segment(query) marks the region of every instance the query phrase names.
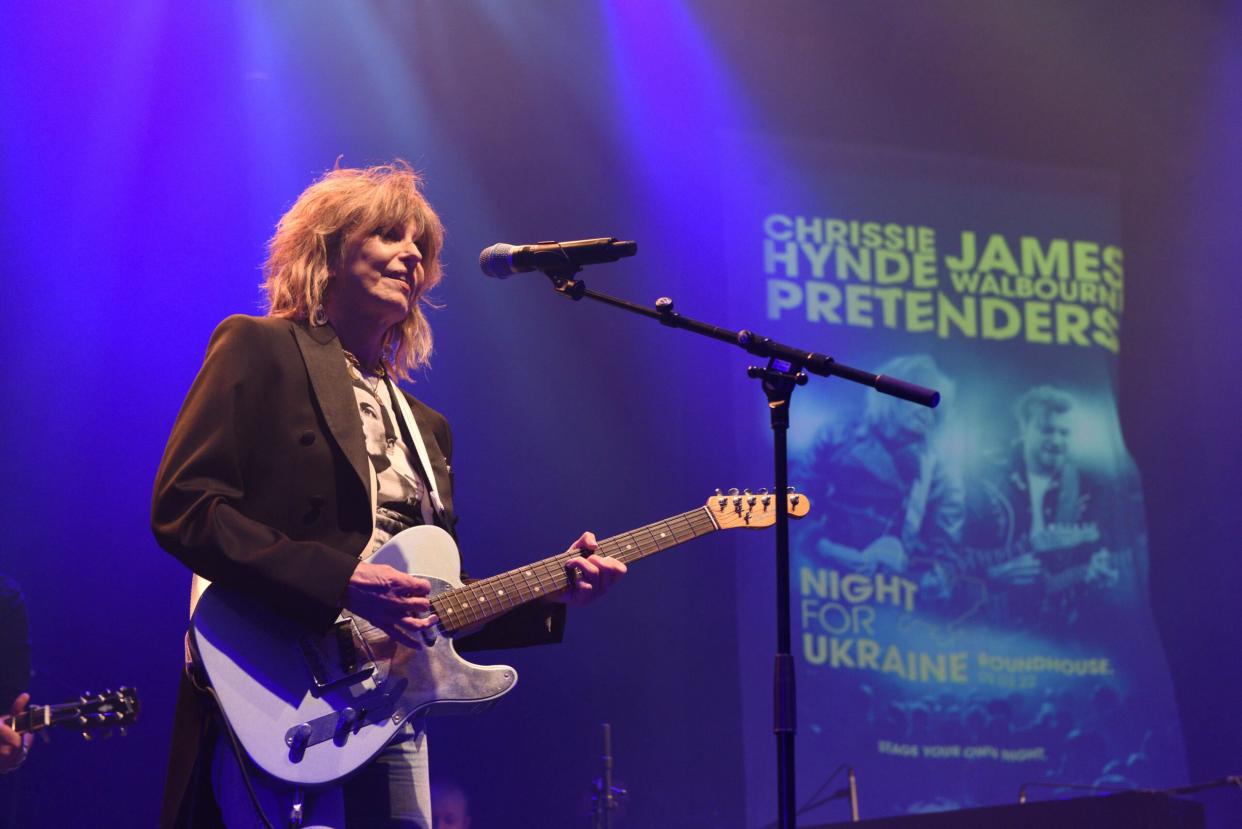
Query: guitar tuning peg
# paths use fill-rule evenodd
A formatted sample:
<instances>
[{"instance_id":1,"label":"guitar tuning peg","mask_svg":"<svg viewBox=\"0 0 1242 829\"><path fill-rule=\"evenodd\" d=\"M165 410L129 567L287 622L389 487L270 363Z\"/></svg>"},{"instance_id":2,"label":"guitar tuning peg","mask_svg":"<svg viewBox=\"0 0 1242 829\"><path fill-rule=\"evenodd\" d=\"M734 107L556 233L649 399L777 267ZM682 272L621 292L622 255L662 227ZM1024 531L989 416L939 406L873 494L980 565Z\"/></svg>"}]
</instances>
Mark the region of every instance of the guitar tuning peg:
<instances>
[{"instance_id":1,"label":"guitar tuning peg","mask_svg":"<svg viewBox=\"0 0 1242 829\"><path fill-rule=\"evenodd\" d=\"M719 496L722 494L722 490L718 487L716 487L714 491L715 496Z\"/></svg>"},{"instance_id":2,"label":"guitar tuning peg","mask_svg":"<svg viewBox=\"0 0 1242 829\"><path fill-rule=\"evenodd\" d=\"M728 490L728 496L736 496L740 493L737 487L733 487Z\"/></svg>"},{"instance_id":3,"label":"guitar tuning peg","mask_svg":"<svg viewBox=\"0 0 1242 829\"><path fill-rule=\"evenodd\" d=\"M763 495L767 495L768 493L768 488L766 487L761 487L758 491L758 492L761 496Z\"/></svg>"}]
</instances>

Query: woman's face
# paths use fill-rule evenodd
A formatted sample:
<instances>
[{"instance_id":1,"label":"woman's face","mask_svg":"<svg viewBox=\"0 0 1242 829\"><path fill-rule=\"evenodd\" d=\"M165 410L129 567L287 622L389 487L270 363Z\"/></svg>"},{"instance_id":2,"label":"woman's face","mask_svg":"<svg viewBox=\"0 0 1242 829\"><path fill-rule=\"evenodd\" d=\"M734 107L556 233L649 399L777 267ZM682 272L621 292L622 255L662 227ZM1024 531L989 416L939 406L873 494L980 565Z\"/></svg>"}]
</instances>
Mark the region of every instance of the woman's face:
<instances>
[{"instance_id":1,"label":"woman's face","mask_svg":"<svg viewBox=\"0 0 1242 829\"><path fill-rule=\"evenodd\" d=\"M384 228L353 235L346 242L342 263L333 273L325 303L331 305L331 314L336 322L350 316L376 321L386 329L403 321L420 295L424 276L422 264L423 255L417 243L415 222L409 221L403 225Z\"/></svg>"}]
</instances>

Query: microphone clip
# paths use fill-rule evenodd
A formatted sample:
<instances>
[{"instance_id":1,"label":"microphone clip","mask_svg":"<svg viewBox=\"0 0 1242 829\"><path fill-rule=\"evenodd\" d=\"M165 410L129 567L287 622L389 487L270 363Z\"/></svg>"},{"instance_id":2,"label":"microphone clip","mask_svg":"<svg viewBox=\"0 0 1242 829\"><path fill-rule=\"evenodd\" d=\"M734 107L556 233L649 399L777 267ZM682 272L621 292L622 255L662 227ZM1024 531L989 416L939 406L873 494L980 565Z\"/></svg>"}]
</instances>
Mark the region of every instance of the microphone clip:
<instances>
[{"instance_id":1,"label":"microphone clip","mask_svg":"<svg viewBox=\"0 0 1242 829\"><path fill-rule=\"evenodd\" d=\"M542 271L551 281L555 290L559 293L575 301L581 300L586 293L586 284L578 279L574 279L575 275L581 271L583 267L576 265L568 264L562 268L549 268Z\"/></svg>"}]
</instances>

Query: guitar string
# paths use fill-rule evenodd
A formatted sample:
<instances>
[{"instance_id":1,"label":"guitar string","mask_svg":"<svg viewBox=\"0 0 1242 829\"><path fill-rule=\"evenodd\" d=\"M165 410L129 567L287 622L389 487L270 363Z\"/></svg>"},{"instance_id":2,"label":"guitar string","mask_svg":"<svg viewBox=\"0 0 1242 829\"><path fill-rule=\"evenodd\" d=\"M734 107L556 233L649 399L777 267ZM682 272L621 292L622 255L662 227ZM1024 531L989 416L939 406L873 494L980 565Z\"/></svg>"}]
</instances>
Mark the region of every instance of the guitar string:
<instances>
[{"instance_id":1,"label":"guitar string","mask_svg":"<svg viewBox=\"0 0 1242 829\"><path fill-rule=\"evenodd\" d=\"M443 599L456 599L459 594L469 594L469 599L462 601L465 607L460 617L456 615L457 608L445 608L452 612L441 616L442 624L446 615L453 620L446 626L449 630L474 624L499 614L494 611L485 616L479 614L477 596L482 593L495 594L495 584L517 585L517 599L510 598L501 602L503 612L518 605L563 588L569 582L562 563L573 554L562 553L514 570L509 571L451 591ZM686 541L716 529L704 506L683 514L600 542L597 554L608 555L627 563L682 542L671 525L678 522L685 527ZM653 526L668 526L667 534L673 536L671 543L661 544L656 536L650 531ZM647 549L635 535L647 530L652 543Z\"/></svg>"},{"instance_id":2,"label":"guitar string","mask_svg":"<svg viewBox=\"0 0 1242 829\"><path fill-rule=\"evenodd\" d=\"M432 612L440 617L442 626L450 631L494 618L515 607L561 589L569 583L562 563L570 556L563 553L441 594L431 600ZM685 524L687 541L717 529L715 523L707 513L707 507L700 507L686 513L601 541L596 554L608 555L627 563L683 542L671 525L675 522ZM500 596L496 595L499 611L493 604L494 584L506 584L506 579L511 588L515 587L519 600L500 601ZM660 525L667 527L667 534L673 536L673 543L661 545L651 528ZM363 635L378 630L376 626L361 617L354 617L359 624L359 632ZM636 535L645 531L651 537L651 549L645 549ZM621 548L621 541L631 540L625 548ZM638 546L633 554L624 551ZM531 586L532 575L536 586ZM450 607L455 602L460 607Z\"/></svg>"},{"instance_id":3,"label":"guitar string","mask_svg":"<svg viewBox=\"0 0 1242 829\"><path fill-rule=\"evenodd\" d=\"M431 600L431 611L440 617L441 627L450 632L495 618L516 607L564 588L569 581L563 562L574 554L563 553L442 593ZM595 554L611 556L627 564L719 529L709 507L705 506L601 541ZM360 624L360 633L379 630L364 619L356 617ZM721 514L727 513L726 508L716 507Z\"/></svg>"}]
</instances>

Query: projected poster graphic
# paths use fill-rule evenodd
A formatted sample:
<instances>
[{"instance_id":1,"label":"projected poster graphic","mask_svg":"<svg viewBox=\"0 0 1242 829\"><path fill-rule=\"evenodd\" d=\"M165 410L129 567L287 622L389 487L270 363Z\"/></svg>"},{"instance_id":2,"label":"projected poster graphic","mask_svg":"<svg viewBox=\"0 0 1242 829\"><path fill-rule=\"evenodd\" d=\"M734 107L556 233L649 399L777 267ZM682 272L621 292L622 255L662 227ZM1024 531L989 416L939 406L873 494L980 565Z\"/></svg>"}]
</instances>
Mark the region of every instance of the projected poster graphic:
<instances>
[{"instance_id":1,"label":"projected poster graphic","mask_svg":"<svg viewBox=\"0 0 1242 829\"><path fill-rule=\"evenodd\" d=\"M1116 182L1089 173L839 148L750 137L732 140L725 167L730 307L754 309L754 327L770 337L941 390L944 402L933 411L840 381L815 379L794 394L790 479L813 501L812 514L792 529L794 655L798 682L799 805L807 805L839 763L856 767L864 818L1013 802L1022 783L1052 781L1116 787L1173 785L1184 780L1184 754L1163 653L1147 605L1148 556L1140 478L1123 442L1117 411L1117 359L1125 343L1125 265ZM743 671L748 826L764 826L775 817L770 673ZM744 665L773 650L772 632L748 608L739 632ZM770 563L740 562L740 584L762 585ZM758 415L745 435L747 445L770 445L766 418ZM807 825L843 818L843 809L824 806L799 819Z\"/></svg>"}]
</instances>

